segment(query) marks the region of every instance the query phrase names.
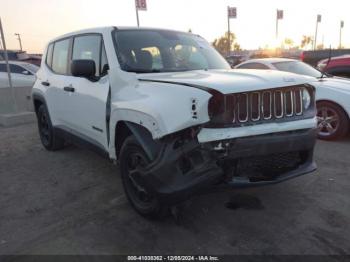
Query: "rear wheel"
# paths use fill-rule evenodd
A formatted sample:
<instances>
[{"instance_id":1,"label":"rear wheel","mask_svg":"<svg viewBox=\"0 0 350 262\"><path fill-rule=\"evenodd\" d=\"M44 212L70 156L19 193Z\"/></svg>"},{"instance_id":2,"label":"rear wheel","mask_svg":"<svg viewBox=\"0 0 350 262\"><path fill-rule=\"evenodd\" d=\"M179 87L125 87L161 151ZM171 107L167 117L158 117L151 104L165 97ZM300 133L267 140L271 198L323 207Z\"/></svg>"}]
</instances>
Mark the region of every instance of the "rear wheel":
<instances>
[{"instance_id":1,"label":"rear wheel","mask_svg":"<svg viewBox=\"0 0 350 262\"><path fill-rule=\"evenodd\" d=\"M349 120L346 114L341 107L333 103L327 102L321 102L317 104L317 109L318 131L318 138L325 140L332 140L339 139L343 137L348 133L349 127Z\"/></svg>"},{"instance_id":2,"label":"rear wheel","mask_svg":"<svg viewBox=\"0 0 350 262\"><path fill-rule=\"evenodd\" d=\"M42 144L47 150L51 151L55 151L63 148L64 146L64 139L56 135L54 132L50 118L48 111L45 105L43 104L39 106L37 113L38 125L39 133Z\"/></svg>"},{"instance_id":3,"label":"rear wheel","mask_svg":"<svg viewBox=\"0 0 350 262\"><path fill-rule=\"evenodd\" d=\"M161 218L165 216L167 212L167 207L163 207L159 202L155 195L149 192L141 185L136 182L130 175L130 173L138 168L142 168L147 166L150 162L149 158L148 158L143 149L134 136L129 136L125 141L121 149L120 156L120 168L124 189L128 199L137 212L144 216L148 218Z\"/></svg>"}]
</instances>

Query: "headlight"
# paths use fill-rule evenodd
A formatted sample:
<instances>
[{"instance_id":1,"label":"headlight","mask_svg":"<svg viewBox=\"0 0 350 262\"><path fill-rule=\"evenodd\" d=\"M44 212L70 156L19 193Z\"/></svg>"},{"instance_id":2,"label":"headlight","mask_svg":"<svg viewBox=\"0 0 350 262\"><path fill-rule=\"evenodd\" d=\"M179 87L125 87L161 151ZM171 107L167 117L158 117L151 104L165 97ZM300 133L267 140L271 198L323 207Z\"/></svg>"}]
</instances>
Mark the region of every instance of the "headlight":
<instances>
[{"instance_id":1,"label":"headlight","mask_svg":"<svg viewBox=\"0 0 350 262\"><path fill-rule=\"evenodd\" d=\"M303 103L304 109L308 109L310 107L311 103L311 97L309 92L305 87L303 90Z\"/></svg>"}]
</instances>

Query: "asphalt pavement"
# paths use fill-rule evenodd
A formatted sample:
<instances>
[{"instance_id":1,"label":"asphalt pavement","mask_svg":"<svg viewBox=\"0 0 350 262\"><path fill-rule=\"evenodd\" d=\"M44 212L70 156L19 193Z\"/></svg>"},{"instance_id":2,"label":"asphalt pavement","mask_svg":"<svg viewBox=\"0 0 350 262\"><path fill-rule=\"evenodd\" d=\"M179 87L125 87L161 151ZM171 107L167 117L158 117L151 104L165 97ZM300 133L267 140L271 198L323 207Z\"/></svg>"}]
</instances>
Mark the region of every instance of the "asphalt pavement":
<instances>
[{"instance_id":1,"label":"asphalt pavement","mask_svg":"<svg viewBox=\"0 0 350 262\"><path fill-rule=\"evenodd\" d=\"M195 197L183 204L179 217L170 216L163 221L149 221L138 215L128 203L122 188L118 167L94 153L72 146L58 152L48 152L41 146L35 123L9 128L0 128L0 254L137 254L280 254L345 255L350 253L350 139L337 142L328 142L318 141L315 156L318 166L318 171L277 185L247 189L225 190Z\"/></svg>"}]
</instances>

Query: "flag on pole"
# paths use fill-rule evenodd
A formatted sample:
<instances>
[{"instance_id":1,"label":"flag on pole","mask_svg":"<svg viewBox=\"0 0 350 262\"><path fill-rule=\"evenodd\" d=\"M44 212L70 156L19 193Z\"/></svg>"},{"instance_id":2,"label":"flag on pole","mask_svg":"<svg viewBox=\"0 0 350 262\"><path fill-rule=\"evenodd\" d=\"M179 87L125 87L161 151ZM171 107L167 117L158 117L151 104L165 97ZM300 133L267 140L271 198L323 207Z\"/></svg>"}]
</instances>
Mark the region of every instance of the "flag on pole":
<instances>
[{"instance_id":1,"label":"flag on pole","mask_svg":"<svg viewBox=\"0 0 350 262\"><path fill-rule=\"evenodd\" d=\"M342 29L344 26L344 21L341 21L341 25L340 23Z\"/></svg>"},{"instance_id":2,"label":"flag on pole","mask_svg":"<svg viewBox=\"0 0 350 262\"><path fill-rule=\"evenodd\" d=\"M136 9L140 11L147 11L147 4L146 0L135 0Z\"/></svg>"},{"instance_id":3,"label":"flag on pole","mask_svg":"<svg viewBox=\"0 0 350 262\"><path fill-rule=\"evenodd\" d=\"M321 15L317 15L317 22L321 22L322 18L322 16Z\"/></svg>"},{"instance_id":4,"label":"flag on pole","mask_svg":"<svg viewBox=\"0 0 350 262\"><path fill-rule=\"evenodd\" d=\"M277 10L277 19L279 20L283 19L283 14L284 16L283 11L284 10Z\"/></svg>"},{"instance_id":5,"label":"flag on pole","mask_svg":"<svg viewBox=\"0 0 350 262\"><path fill-rule=\"evenodd\" d=\"M228 17L231 18L235 18L233 19L237 18L237 8L235 7L228 7Z\"/></svg>"}]
</instances>

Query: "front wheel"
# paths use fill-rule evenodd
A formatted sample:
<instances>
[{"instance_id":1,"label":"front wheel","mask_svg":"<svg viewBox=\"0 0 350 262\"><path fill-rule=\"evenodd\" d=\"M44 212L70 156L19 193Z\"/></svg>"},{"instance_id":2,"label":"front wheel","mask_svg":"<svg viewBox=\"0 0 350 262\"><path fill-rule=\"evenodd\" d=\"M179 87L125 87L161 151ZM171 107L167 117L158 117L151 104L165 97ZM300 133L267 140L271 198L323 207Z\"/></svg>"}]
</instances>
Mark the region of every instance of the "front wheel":
<instances>
[{"instance_id":1,"label":"front wheel","mask_svg":"<svg viewBox=\"0 0 350 262\"><path fill-rule=\"evenodd\" d=\"M348 133L349 127L349 120L346 114L342 108L337 105L333 103L327 102L318 102L317 105L317 111L318 131L318 135L319 139L328 140L332 140L339 139L343 137Z\"/></svg>"},{"instance_id":2,"label":"front wheel","mask_svg":"<svg viewBox=\"0 0 350 262\"><path fill-rule=\"evenodd\" d=\"M55 134L48 111L45 105L43 103L38 109L37 113L38 125L39 133L42 144L47 150L51 151L55 151L63 148L64 146L64 139Z\"/></svg>"},{"instance_id":3,"label":"front wheel","mask_svg":"<svg viewBox=\"0 0 350 262\"><path fill-rule=\"evenodd\" d=\"M142 215L146 217L155 219L164 217L166 215L168 208L161 205L155 195L149 192L141 185L136 182L130 175L130 173L138 168L146 167L150 162L150 161L143 149L134 136L129 136L125 141L121 149L120 156L120 168L124 190L128 199L136 211Z\"/></svg>"}]
</instances>

